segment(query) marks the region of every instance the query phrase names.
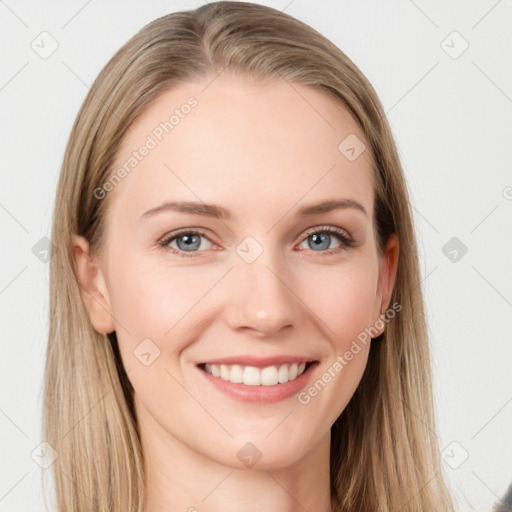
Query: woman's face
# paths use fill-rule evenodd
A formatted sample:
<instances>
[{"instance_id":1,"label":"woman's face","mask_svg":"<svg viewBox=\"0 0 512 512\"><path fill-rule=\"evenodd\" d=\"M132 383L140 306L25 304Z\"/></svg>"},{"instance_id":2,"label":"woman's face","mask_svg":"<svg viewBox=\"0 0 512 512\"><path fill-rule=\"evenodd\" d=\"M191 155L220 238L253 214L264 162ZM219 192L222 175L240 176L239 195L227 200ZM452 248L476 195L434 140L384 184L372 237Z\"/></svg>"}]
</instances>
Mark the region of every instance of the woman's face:
<instances>
[{"instance_id":1,"label":"woman's face","mask_svg":"<svg viewBox=\"0 0 512 512\"><path fill-rule=\"evenodd\" d=\"M94 326L104 332L116 331L123 363L134 390L139 428L162 449L178 444L230 467L284 467L296 461L329 435L330 427L350 400L364 372L370 345L364 329L373 326L389 300L397 255L392 238L385 257L379 261L373 227L373 191L370 155L360 130L344 108L327 96L308 87L280 81L264 83L223 74L212 81L183 84L161 95L134 123L124 139L114 170L126 165L118 185L106 184L102 190L109 190L105 245L98 258L97 295L87 306Z\"/></svg>"}]
</instances>

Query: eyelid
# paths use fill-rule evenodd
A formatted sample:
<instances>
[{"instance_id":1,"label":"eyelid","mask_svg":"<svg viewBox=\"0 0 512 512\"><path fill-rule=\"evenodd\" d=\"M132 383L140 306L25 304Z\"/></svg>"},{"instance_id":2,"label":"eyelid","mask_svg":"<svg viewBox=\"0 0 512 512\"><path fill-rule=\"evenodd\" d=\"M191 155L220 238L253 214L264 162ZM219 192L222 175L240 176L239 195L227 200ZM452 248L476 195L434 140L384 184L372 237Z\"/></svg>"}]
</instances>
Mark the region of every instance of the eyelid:
<instances>
[{"instance_id":1,"label":"eyelid","mask_svg":"<svg viewBox=\"0 0 512 512\"><path fill-rule=\"evenodd\" d=\"M350 243L354 242L353 238L350 233L346 230L332 225L318 225L320 226L315 226L306 230L303 235L300 241L302 242L307 238L313 234L321 232L325 232L337 234L344 238L346 242L350 242Z\"/></svg>"}]
</instances>

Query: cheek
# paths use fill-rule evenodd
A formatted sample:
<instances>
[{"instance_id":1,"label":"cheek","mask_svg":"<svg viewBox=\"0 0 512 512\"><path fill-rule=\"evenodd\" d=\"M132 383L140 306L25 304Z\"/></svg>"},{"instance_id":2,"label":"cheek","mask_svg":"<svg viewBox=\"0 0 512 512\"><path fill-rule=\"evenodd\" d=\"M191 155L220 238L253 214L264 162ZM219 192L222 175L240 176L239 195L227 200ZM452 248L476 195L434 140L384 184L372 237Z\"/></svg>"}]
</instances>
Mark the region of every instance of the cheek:
<instances>
[{"instance_id":1,"label":"cheek","mask_svg":"<svg viewBox=\"0 0 512 512\"><path fill-rule=\"evenodd\" d=\"M316 317L320 319L318 323L325 333L326 338L330 339L335 348L340 350L354 339L367 327L373 323L377 299L377 273L373 260L364 258L350 262L340 266L326 267L315 272L314 278L301 283L301 296L308 308L314 312Z\"/></svg>"},{"instance_id":2,"label":"cheek","mask_svg":"<svg viewBox=\"0 0 512 512\"><path fill-rule=\"evenodd\" d=\"M151 259L126 258L111 269L110 288L110 295L113 313L117 324L116 329L124 340L130 339L129 346L135 346L146 338L160 340L171 337L170 331L178 332L186 326L190 326L197 322L196 313L200 309L196 307L207 293L219 280L220 272L185 265L165 268ZM173 349L179 349L179 345L173 345Z\"/></svg>"},{"instance_id":3,"label":"cheek","mask_svg":"<svg viewBox=\"0 0 512 512\"><path fill-rule=\"evenodd\" d=\"M169 407L169 397L173 397L173 401L189 407L194 411L193 404L188 403L181 387L173 377L183 381L179 365L180 354L190 344L190 340L200 336L200 331L207 316L201 306L201 301L219 279L218 272L210 270L181 266L170 267L151 261L134 258L119 263L111 272L111 303L116 322L116 330L122 362L129 379L141 401L158 416L158 410L164 410ZM155 394L157 388L160 392Z\"/></svg>"},{"instance_id":4,"label":"cheek","mask_svg":"<svg viewBox=\"0 0 512 512\"><path fill-rule=\"evenodd\" d=\"M378 274L373 259L369 257L335 267L325 268L316 272L314 280L303 283L303 296L308 298L307 305L314 312L317 319L316 326L322 329L324 337L330 344L330 354L318 373L316 381L299 393L298 398L303 407L303 421L310 421L311 411L315 411L314 415L322 419L323 428L328 429L345 408L357 388L366 367L370 346L370 338L365 331L376 320L374 316L377 299L376 295Z\"/></svg>"}]
</instances>

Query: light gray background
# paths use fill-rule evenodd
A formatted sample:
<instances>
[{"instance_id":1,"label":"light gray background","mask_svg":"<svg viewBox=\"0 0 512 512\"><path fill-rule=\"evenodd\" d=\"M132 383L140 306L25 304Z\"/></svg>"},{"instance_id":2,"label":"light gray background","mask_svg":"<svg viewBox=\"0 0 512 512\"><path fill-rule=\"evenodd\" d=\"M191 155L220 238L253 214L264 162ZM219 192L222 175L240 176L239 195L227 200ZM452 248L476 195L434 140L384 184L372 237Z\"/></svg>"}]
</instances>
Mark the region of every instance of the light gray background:
<instances>
[{"instance_id":1,"label":"light gray background","mask_svg":"<svg viewBox=\"0 0 512 512\"><path fill-rule=\"evenodd\" d=\"M351 57L376 88L390 120L404 165L414 207L432 344L438 427L436 433L444 450L444 470L461 510L489 511L512 480L512 321L512 174L511 169L512 115L512 4L510 0L432 2L405 0L382 2L269 0L264 3L300 18L328 37ZM1 145L0 227L2 231L0 285L1 323L3 332L0 375L0 512L43 510L42 471L30 456L41 442L41 390L48 321L48 265L37 257L31 250L42 237L49 236L56 183L66 141L78 109L95 77L114 52L146 23L169 12L197 7L204 2L150 1L146 2L82 0L51 2L0 0L0 37L2 48L0 75ZM465 255L450 253L441 249L454 236L469 249ZM37 53L51 49L51 37L59 44L55 52L44 59Z\"/></svg>"}]
</instances>

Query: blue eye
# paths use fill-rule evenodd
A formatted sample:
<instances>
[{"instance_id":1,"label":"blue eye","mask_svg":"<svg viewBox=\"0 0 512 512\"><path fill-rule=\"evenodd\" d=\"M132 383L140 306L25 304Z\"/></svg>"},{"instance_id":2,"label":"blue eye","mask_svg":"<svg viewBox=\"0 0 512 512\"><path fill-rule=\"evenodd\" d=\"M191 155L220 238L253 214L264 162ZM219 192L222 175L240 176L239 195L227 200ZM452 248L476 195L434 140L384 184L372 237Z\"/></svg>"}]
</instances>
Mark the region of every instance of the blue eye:
<instances>
[{"instance_id":1,"label":"blue eye","mask_svg":"<svg viewBox=\"0 0 512 512\"><path fill-rule=\"evenodd\" d=\"M323 226L325 227L315 228L307 233L301 244L311 239L308 245L314 252L320 252L325 255L334 254L345 248L352 247L354 244L354 240L348 236L348 235L345 231L335 227L329 226ZM333 237L339 242L339 246L327 251L321 249L328 249Z\"/></svg>"},{"instance_id":2,"label":"blue eye","mask_svg":"<svg viewBox=\"0 0 512 512\"><path fill-rule=\"evenodd\" d=\"M323 226L310 229L301 240L300 245L311 239L308 245L310 249L323 255L328 255L337 253L355 245L355 241L342 229L331 226ZM201 252L202 240L207 240L210 244L212 243L204 232L192 229L170 233L158 242L159 246L183 257L191 257L196 256ZM333 236L338 241L339 245L334 248L330 248ZM176 242L176 247L170 244ZM305 250L302 247L300 251Z\"/></svg>"},{"instance_id":3,"label":"blue eye","mask_svg":"<svg viewBox=\"0 0 512 512\"><path fill-rule=\"evenodd\" d=\"M185 252L194 253L200 248L202 239L205 239L209 241L205 234L199 231L191 230L176 233L172 233L162 239L159 243L164 249L168 249L185 257L192 256L192 255L182 254ZM174 242L176 241L177 248L171 246L170 243Z\"/></svg>"}]
</instances>

